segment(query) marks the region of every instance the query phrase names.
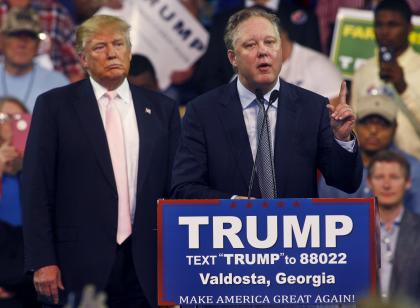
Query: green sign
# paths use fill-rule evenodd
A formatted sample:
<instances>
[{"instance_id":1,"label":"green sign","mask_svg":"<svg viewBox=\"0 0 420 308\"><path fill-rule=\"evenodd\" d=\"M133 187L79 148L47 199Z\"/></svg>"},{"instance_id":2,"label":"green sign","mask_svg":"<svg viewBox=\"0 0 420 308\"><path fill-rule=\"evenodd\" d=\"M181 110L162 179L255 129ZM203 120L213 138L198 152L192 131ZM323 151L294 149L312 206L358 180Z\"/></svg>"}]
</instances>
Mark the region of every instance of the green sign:
<instances>
[{"instance_id":1,"label":"green sign","mask_svg":"<svg viewBox=\"0 0 420 308\"><path fill-rule=\"evenodd\" d=\"M351 79L354 72L358 68L368 59L374 56L377 49L373 24L373 13L369 11L349 9L340 9L337 16L335 29L330 58L338 68L346 79ZM414 26L414 29L409 38L411 44L416 51L420 52L420 17L413 17L412 21Z\"/></svg>"}]
</instances>

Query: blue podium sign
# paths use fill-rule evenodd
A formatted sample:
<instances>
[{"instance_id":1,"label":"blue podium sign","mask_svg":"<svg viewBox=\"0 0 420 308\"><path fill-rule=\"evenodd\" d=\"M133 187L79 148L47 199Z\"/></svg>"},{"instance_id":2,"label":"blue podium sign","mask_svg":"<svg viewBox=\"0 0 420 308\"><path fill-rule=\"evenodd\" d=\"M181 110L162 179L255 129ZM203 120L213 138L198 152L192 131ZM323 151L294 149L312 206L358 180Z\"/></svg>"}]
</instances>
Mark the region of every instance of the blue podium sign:
<instances>
[{"instance_id":1,"label":"blue podium sign","mask_svg":"<svg viewBox=\"0 0 420 308\"><path fill-rule=\"evenodd\" d=\"M377 222L374 198L364 199L290 199L260 200L159 200L158 206L158 305L197 304L223 305L230 304L308 304L355 303L359 298L376 292L377 252L376 228Z\"/></svg>"}]
</instances>

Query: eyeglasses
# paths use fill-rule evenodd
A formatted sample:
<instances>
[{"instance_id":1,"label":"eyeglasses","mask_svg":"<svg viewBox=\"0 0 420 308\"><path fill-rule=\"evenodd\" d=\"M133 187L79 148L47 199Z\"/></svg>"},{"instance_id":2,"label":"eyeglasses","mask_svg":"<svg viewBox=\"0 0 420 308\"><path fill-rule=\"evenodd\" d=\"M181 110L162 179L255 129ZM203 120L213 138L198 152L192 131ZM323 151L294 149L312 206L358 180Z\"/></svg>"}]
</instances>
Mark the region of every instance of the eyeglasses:
<instances>
[{"instance_id":1,"label":"eyeglasses","mask_svg":"<svg viewBox=\"0 0 420 308\"><path fill-rule=\"evenodd\" d=\"M0 124L2 124L12 120L17 121L22 119L22 114L20 113L11 114L7 113L0 112Z\"/></svg>"}]
</instances>

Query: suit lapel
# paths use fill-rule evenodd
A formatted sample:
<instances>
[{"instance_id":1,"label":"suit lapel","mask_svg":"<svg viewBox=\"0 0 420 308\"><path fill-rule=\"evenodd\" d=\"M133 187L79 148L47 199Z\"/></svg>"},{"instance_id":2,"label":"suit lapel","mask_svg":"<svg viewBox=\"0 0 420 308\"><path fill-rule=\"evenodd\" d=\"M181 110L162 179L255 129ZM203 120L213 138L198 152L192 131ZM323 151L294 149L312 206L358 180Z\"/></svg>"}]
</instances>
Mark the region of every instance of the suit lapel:
<instances>
[{"instance_id":1,"label":"suit lapel","mask_svg":"<svg viewBox=\"0 0 420 308\"><path fill-rule=\"evenodd\" d=\"M77 92L76 100L72 101L74 105L84 131L90 142L94 151L101 170L113 190L117 194L116 184L115 181L109 149L104 128L97 101L95 97L93 89L89 80L86 80L80 83L80 91Z\"/></svg>"},{"instance_id":2,"label":"suit lapel","mask_svg":"<svg viewBox=\"0 0 420 308\"><path fill-rule=\"evenodd\" d=\"M236 79L227 86L226 95L223 95L221 102L221 107L219 117L225 130L229 141L232 146L232 151L241 173L244 187L248 190L249 182L253 165L253 160L247 132L243 115L242 108L236 86ZM252 193L253 197L260 195L259 191L256 184L259 181L255 178Z\"/></svg>"},{"instance_id":3,"label":"suit lapel","mask_svg":"<svg viewBox=\"0 0 420 308\"><path fill-rule=\"evenodd\" d=\"M153 128L157 126L153 126L154 118L153 107L151 103L143 93L138 89L130 85L130 89L132 94L138 127L139 131L139 157L137 183L137 195L139 196L145 183L146 176L151 165L150 161L153 153Z\"/></svg>"},{"instance_id":4,"label":"suit lapel","mask_svg":"<svg viewBox=\"0 0 420 308\"><path fill-rule=\"evenodd\" d=\"M417 231L417 227L413 215L407 210L405 210L402 216L400 224L400 228L397 239L396 245L394 250L394 254L390 286L390 294L396 294L398 290L398 280L403 270L407 265L407 257L409 257L409 253L407 253L407 248L412 246L415 241L413 236Z\"/></svg>"},{"instance_id":5,"label":"suit lapel","mask_svg":"<svg viewBox=\"0 0 420 308\"><path fill-rule=\"evenodd\" d=\"M282 80L280 80L280 90L278 104L275 137L274 156L274 160L276 175L276 180L278 197L286 197L282 194L286 191L287 175L289 166L288 161L291 159L287 156L290 151L288 149L291 145L290 141L294 139L296 132L297 106L296 102L297 98L296 94L292 92L291 86Z\"/></svg>"}]
</instances>

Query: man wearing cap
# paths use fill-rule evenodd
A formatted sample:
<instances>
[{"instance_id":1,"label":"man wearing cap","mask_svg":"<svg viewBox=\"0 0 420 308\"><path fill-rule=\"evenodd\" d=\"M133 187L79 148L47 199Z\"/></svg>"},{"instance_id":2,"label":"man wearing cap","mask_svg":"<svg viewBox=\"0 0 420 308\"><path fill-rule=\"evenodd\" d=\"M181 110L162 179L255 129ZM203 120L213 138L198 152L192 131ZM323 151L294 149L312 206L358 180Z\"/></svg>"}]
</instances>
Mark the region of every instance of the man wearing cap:
<instances>
[{"instance_id":1,"label":"man wearing cap","mask_svg":"<svg viewBox=\"0 0 420 308\"><path fill-rule=\"evenodd\" d=\"M37 54L40 41L39 35L42 31L37 14L32 9L26 9L12 8L9 12L2 28L3 42L4 63L0 64L0 96L13 96L19 98L32 113L36 98L40 94L53 88L68 84L68 80L62 73L54 71L46 70L33 61Z\"/></svg>"},{"instance_id":2,"label":"man wearing cap","mask_svg":"<svg viewBox=\"0 0 420 308\"><path fill-rule=\"evenodd\" d=\"M383 0L376 7L374 13L374 27L376 40L382 52L378 52L376 56L371 59L358 70L353 77L352 92L352 106L356 112L361 106L361 97L371 94L384 94L396 98L392 101L398 105L398 127L395 134L395 142L398 147L420 160L420 93L418 85L420 78L420 54L414 51L409 44L409 35L412 30L411 17L412 13L410 7L406 1Z\"/></svg>"},{"instance_id":3,"label":"man wearing cap","mask_svg":"<svg viewBox=\"0 0 420 308\"><path fill-rule=\"evenodd\" d=\"M358 190L352 194L348 194L336 188L327 185L321 176L319 187L319 196L327 198L347 198L351 197L358 198L370 197L373 196L367 182L367 168L373 156L379 152L385 150L391 150L400 154L409 162L411 170L413 186L406 191L404 204L410 209L415 212L420 213L420 161L414 157L402 151L393 144L393 140L397 127L397 120L398 108L394 102L388 96L382 95L371 95L360 98L360 104L356 113L358 121L356 121L355 130L358 137L361 154L364 167L362 182Z\"/></svg>"},{"instance_id":4,"label":"man wearing cap","mask_svg":"<svg viewBox=\"0 0 420 308\"><path fill-rule=\"evenodd\" d=\"M38 0L2 0L0 3L0 24L4 24L6 18L9 11L13 8L29 8L33 10L37 13L44 32L45 43L42 44L41 53L43 64L48 68L52 67L56 70L62 72L72 82L77 81L85 77L83 69L80 64L77 53L74 47L74 38L75 26L71 16L66 8L60 1Z\"/></svg>"}]
</instances>

